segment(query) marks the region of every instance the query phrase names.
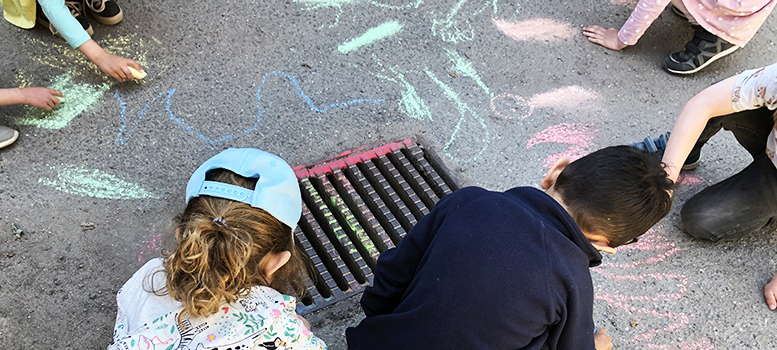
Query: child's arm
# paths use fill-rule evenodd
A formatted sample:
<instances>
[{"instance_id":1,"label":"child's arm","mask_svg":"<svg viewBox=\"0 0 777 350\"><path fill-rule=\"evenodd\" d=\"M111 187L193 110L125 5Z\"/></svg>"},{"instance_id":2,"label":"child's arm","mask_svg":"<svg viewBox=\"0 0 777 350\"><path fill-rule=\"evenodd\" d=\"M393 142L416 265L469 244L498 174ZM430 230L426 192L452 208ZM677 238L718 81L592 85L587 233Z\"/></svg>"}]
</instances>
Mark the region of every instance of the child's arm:
<instances>
[{"instance_id":1,"label":"child's arm","mask_svg":"<svg viewBox=\"0 0 777 350\"><path fill-rule=\"evenodd\" d=\"M122 82L125 79L133 79L133 75L127 67L131 66L137 70L142 72L142 69L137 62L133 60L114 55L106 52L95 42L90 39L77 48L94 63L105 73Z\"/></svg>"},{"instance_id":2,"label":"child's arm","mask_svg":"<svg viewBox=\"0 0 777 350\"><path fill-rule=\"evenodd\" d=\"M768 306L770 310L775 310L777 307L777 273L771 280L764 288L764 295Z\"/></svg>"},{"instance_id":3,"label":"child's arm","mask_svg":"<svg viewBox=\"0 0 777 350\"><path fill-rule=\"evenodd\" d=\"M127 66L131 66L141 72L142 70L138 63L133 60L110 54L104 51L97 43L92 40L88 34L71 14L69 10L65 5L63 0L38 0L45 14L52 24L73 48L77 48L94 63L105 73L120 81L127 79L134 79Z\"/></svg>"},{"instance_id":4,"label":"child's arm","mask_svg":"<svg viewBox=\"0 0 777 350\"><path fill-rule=\"evenodd\" d=\"M676 182L682 166L696 142L699 138L710 118L734 113L731 96L738 76L734 76L713 85L707 88L695 96L685 104L673 128L662 160L665 164L669 179Z\"/></svg>"},{"instance_id":5,"label":"child's arm","mask_svg":"<svg viewBox=\"0 0 777 350\"><path fill-rule=\"evenodd\" d=\"M616 51L624 48L629 45L634 45L665 8L669 4L670 0L640 0L630 16L620 30L613 28L606 29L600 26L594 25L584 28L584 34L590 41Z\"/></svg>"},{"instance_id":6,"label":"child's arm","mask_svg":"<svg viewBox=\"0 0 777 350\"><path fill-rule=\"evenodd\" d=\"M62 93L56 90L40 87L33 87L29 88L22 88L0 89L0 106L3 106L17 104L23 104L44 109L49 111L60 104L60 100L54 96L65 97Z\"/></svg>"}]
</instances>

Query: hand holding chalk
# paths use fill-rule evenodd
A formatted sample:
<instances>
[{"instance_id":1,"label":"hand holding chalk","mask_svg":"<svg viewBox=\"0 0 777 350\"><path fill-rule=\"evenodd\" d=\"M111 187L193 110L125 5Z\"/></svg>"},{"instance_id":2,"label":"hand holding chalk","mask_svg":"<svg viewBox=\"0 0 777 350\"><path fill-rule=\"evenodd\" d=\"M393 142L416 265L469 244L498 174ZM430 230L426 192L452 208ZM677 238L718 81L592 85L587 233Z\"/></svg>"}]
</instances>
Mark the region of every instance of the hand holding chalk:
<instances>
[{"instance_id":1,"label":"hand holding chalk","mask_svg":"<svg viewBox=\"0 0 777 350\"><path fill-rule=\"evenodd\" d=\"M132 76L136 79L142 79L146 77L147 75L147 74L144 70L138 71L134 68L130 66L128 66L128 68L132 74Z\"/></svg>"},{"instance_id":2,"label":"hand holding chalk","mask_svg":"<svg viewBox=\"0 0 777 350\"><path fill-rule=\"evenodd\" d=\"M30 106L44 109L50 111L60 105L61 101L58 97L64 99L64 95L60 92L56 90L42 87L30 87L28 88L21 88L17 90L20 97L17 103L25 104Z\"/></svg>"},{"instance_id":3,"label":"hand holding chalk","mask_svg":"<svg viewBox=\"0 0 777 350\"><path fill-rule=\"evenodd\" d=\"M613 346L611 337L606 334L606 328L599 328L594 332L595 348L597 350L612 350Z\"/></svg>"}]
</instances>

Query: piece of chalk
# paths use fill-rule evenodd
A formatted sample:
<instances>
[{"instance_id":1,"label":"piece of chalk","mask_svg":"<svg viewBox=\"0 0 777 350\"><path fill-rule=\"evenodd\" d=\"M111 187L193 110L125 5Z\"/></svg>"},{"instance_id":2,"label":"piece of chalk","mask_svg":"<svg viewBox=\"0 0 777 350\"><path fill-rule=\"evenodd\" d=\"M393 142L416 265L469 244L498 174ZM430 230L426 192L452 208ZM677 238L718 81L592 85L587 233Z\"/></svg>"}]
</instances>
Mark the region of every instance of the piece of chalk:
<instances>
[{"instance_id":1,"label":"piece of chalk","mask_svg":"<svg viewBox=\"0 0 777 350\"><path fill-rule=\"evenodd\" d=\"M67 102L66 101L65 97L59 96L55 96L55 98L57 98L60 102L60 104Z\"/></svg>"},{"instance_id":2,"label":"piece of chalk","mask_svg":"<svg viewBox=\"0 0 777 350\"><path fill-rule=\"evenodd\" d=\"M142 79L146 77L147 75L148 74L144 71L138 71L132 67L127 66L129 67L128 68L131 72L134 78L137 79Z\"/></svg>"}]
</instances>

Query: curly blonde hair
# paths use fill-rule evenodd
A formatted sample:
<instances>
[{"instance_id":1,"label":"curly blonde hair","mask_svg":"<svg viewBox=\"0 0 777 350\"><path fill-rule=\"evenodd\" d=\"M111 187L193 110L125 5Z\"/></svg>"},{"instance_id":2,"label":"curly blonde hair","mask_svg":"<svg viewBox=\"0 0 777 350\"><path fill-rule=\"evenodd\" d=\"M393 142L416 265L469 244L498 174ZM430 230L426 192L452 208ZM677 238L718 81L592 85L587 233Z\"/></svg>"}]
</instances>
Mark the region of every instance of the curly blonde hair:
<instances>
[{"instance_id":1,"label":"curly blonde hair","mask_svg":"<svg viewBox=\"0 0 777 350\"><path fill-rule=\"evenodd\" d=\"M302 296L305 291L303 276L306 264L294 242L292 229L265 211L240 202L208 196L191 198L184 212L175 219L175 234L178 244L163 261L166 274L166 294L183 303L185 312L192 317L206 317L215 313L223 302L232 303L249 292L250 288L261 285L270 287L284 294ZM243 177L225 169L216 169L207 174L206 179L253 189L257 180ZM270 282L260 271L267 253L291 252L291 259L273 274Z\"/></svg>"}]
</instances>

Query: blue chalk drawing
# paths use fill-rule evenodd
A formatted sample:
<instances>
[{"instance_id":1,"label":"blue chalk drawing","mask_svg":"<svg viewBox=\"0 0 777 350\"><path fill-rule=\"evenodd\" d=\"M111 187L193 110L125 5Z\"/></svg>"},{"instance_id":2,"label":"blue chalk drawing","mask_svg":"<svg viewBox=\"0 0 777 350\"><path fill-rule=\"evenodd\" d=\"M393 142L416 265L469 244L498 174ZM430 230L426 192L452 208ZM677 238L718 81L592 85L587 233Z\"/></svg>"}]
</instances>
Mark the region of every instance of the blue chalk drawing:
<instances>
[{"instance_id":1,"label":"blue chalk drawing","mask_svg":"<svg viewBox=\"0 0 777 350\"><path fill-rule=\"evenodd\" d=\"M160 93L145 105L132 122L129 130L127 129L128 119L126 116L126 106L117 89L114 93L114 97L119 101L121 125L115 141L116 142L123 145L131 136L132 132L136 130L139 122L145 118L149 108L156 100L164 97L165 101L165 111L168 113L169 119L175 122L185 131L196 136L202 140L212 143L216 143L235 138L243 134L254 131L259 127L262 116L265 110L262 104L261 92L268 77L275 76L286 78L294 87L296 94L314 111L318 113L326 113L330 108L343 107L348 107L356 104L367 103L380 103L386 101L383 99L356 99L345 102L337 103L332 103L321 106L316 106L308 96L304 92L295 78L286 73L278 71L273 71L264 75L256 92L258 112L255 123L252 127L236 132L216 137L210 137L205 135L175 116L171 108L172 102L171 100L177 89L171 89L167 91Z\"/></svg>"}]
</instances>

